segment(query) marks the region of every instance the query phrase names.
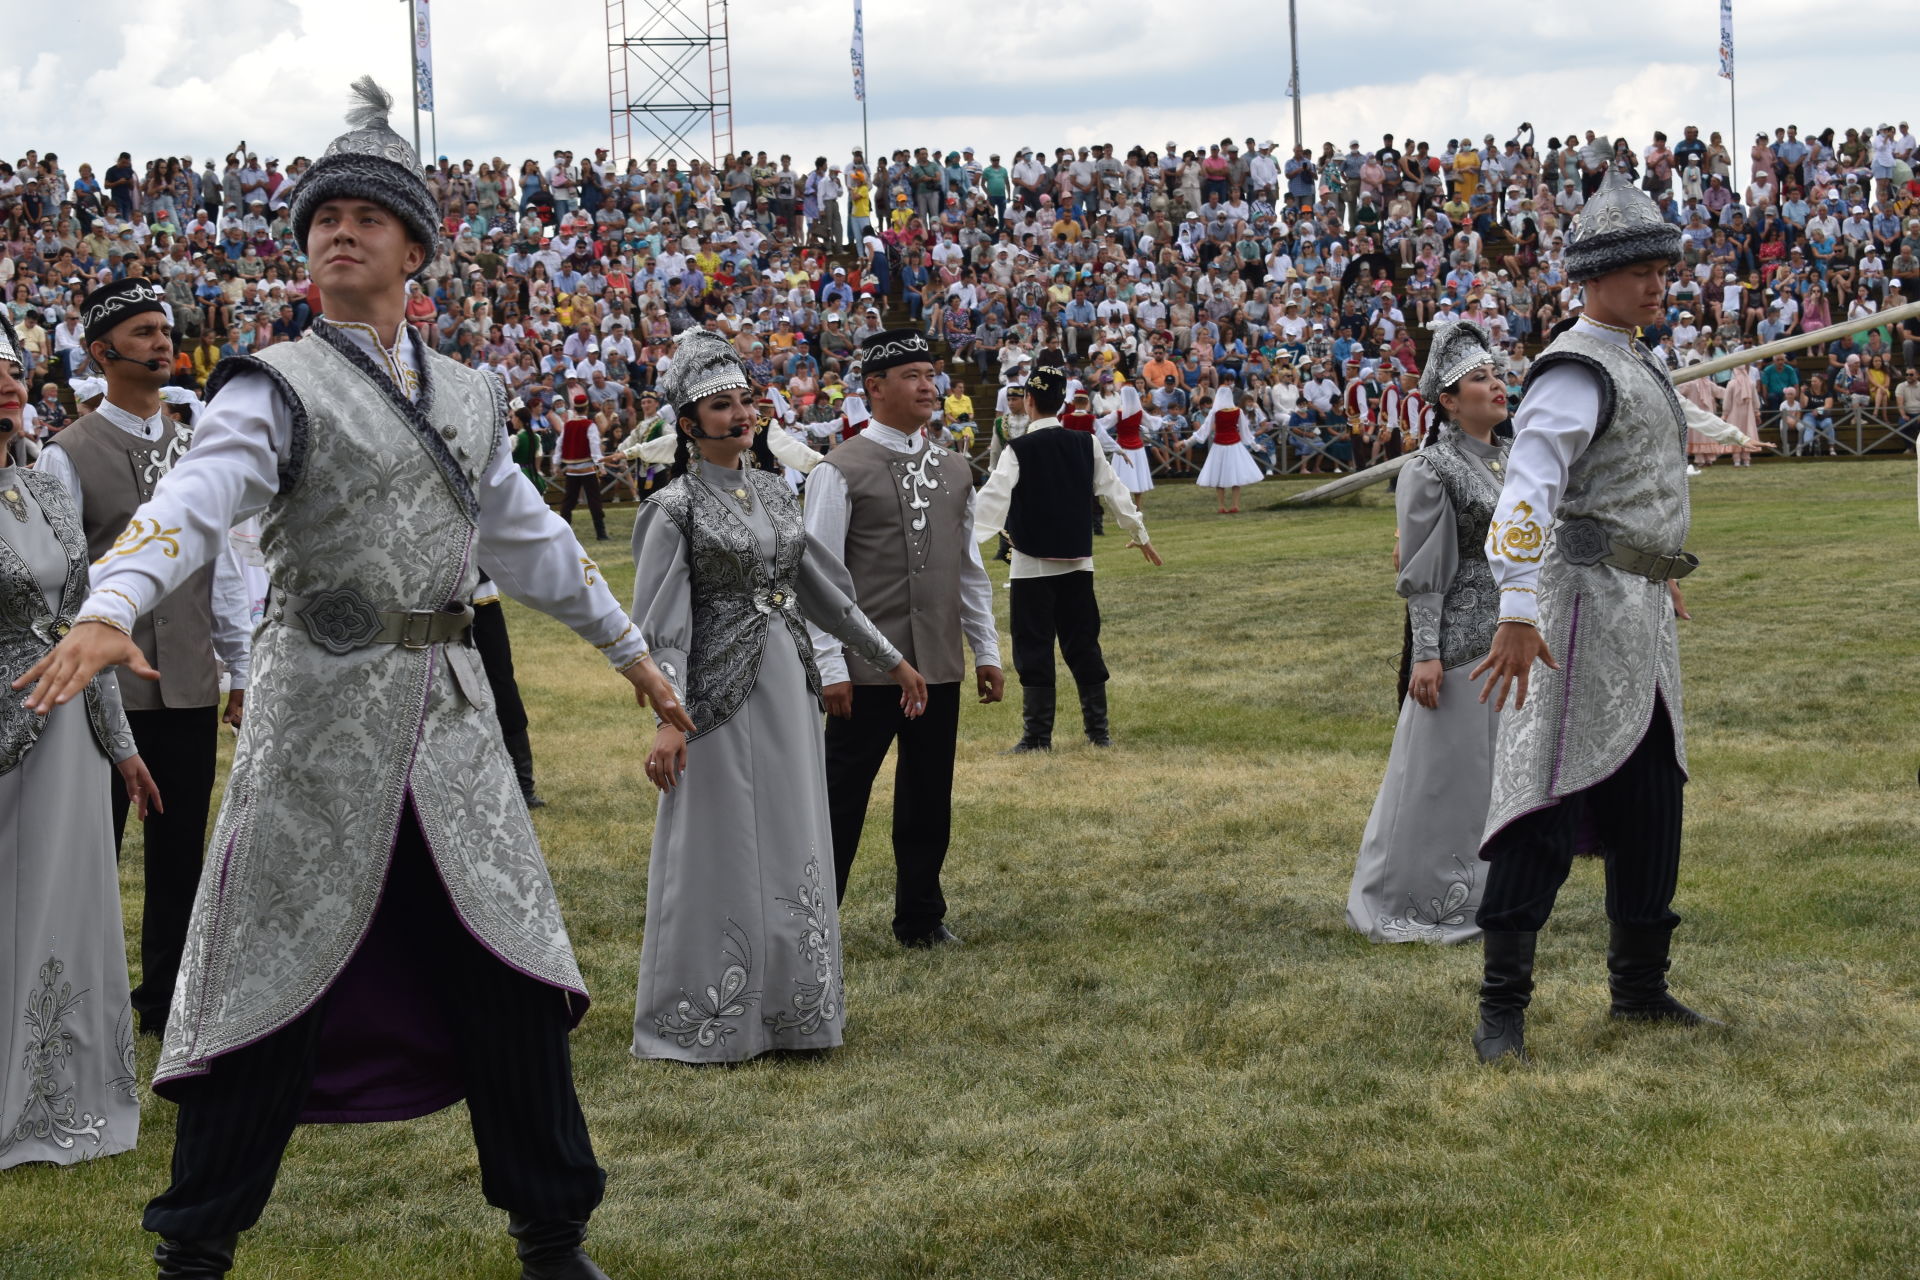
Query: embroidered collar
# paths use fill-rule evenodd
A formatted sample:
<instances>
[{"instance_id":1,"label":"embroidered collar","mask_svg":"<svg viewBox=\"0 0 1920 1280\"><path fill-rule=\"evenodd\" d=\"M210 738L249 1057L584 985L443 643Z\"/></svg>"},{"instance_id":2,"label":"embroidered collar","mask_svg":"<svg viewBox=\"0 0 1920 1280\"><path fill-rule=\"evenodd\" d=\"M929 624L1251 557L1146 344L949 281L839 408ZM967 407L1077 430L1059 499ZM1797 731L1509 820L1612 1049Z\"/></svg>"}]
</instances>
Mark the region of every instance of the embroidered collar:
<instances>
[{"instance_id":1,"label":"embroidered collar","mask_svg":"<svg viewBox=\"0 0 1920 1280\"><path fill-rule=\"evenodd\" d=\"M381 339L378 331L374 326L360 322L339 321L323 315L326 325L346 336L375 360L376 364L411 401L418 401L420 385L414 354L409 338L409 326L403 322L398 327L394 344L389 348Z\"/></svg>"},{"instance_id":2,"label":"embroidered collar","mask_svg":"<svg viewBox=\"0 0 1920 1280\"><path fill-rule=\"evenodd\" d=\"M1604 337L1626 346L1631 346L1636 339L1637 329L1618 326L1599 321L1583 313L1576 323L1580 326L1584 326L1592 336Z\"/></svg>"}]
</instances>

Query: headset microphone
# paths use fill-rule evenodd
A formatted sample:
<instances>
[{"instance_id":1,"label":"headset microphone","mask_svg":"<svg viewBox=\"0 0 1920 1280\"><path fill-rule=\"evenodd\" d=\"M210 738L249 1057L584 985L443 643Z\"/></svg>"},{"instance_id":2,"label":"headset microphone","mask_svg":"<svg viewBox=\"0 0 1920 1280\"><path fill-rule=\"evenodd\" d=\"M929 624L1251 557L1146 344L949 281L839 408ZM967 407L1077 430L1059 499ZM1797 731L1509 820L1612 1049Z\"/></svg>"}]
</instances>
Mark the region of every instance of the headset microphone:
<instances>
[{"instance_id":1,"label":"headset microphone","mask_svg":"<svg viewBox=\"0 0 1920 1280\"><path fill-rule=\"evenodd\" d=\"M752 428L746 425L730 427L725 433L718 435L709 434L703 431L698 432L699 438L714 441L725 439L739 438L748 434Z\"/></svg>"},{"instance_id":2,"label":"headset microphone","mask_svg":"<svg viewBox=\"0 0 1920 1280\"><path fill-rule=\"evenodd\" d=\"M166 367L168 362L156 359L152 360L139 360L123 356L114 347L108 346L106 356L109 361L130 363L142 366L151 371L158 371Z\"/></svg>"}]
</instances>

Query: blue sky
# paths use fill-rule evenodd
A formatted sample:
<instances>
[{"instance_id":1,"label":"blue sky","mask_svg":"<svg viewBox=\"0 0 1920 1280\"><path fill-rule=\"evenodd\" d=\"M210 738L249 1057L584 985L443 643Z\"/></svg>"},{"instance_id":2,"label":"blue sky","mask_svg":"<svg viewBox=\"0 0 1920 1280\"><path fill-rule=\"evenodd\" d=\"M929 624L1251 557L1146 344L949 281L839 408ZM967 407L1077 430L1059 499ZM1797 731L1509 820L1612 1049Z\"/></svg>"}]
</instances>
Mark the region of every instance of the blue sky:
<instances>
[{"instance_id":1,"label":"blue sky","mask_svg":"<svg viewBox=\"0 0 1920 1280\"><path fill-rule=\"evenodd\" d=\"M866 7L870 134L875 150L923 143L1007 154L1020 145L1204 143L1227 135L1292 141L1285 6L1277 0L1059 0L1045 8L871 0ZM1486 0L1473 7L1408 0L1301 1L1303 112L1308 143L1411 134L1439 145L1460 133L1509 135L1522 118L1546 135L1590 128L1634 138L1687 122L1728 131L1727 82L1716 75L1718 0L1613 0L1604 6L1555 0ZM10 105L5 149L54 149L66 159L110 162L115 153L221 155L243 137L264 155L316 154L339 128L347 81L369 71L402 97L395 126L408 133L406 8L397 0L99 0L42 23L0 55L0 98ZM459 156L547 157L559 145L586 155L608 137L603 10L598 0L435 0L440 151ZM1920 93L1911 92L1912 0L1860 0L1847 4L1735 0L1742 144L1762 125L1867 126L1920 114ZM735 146L842 160L861 135L848 66L852 0L733 0Z\"/></svg>"}]
</instances>

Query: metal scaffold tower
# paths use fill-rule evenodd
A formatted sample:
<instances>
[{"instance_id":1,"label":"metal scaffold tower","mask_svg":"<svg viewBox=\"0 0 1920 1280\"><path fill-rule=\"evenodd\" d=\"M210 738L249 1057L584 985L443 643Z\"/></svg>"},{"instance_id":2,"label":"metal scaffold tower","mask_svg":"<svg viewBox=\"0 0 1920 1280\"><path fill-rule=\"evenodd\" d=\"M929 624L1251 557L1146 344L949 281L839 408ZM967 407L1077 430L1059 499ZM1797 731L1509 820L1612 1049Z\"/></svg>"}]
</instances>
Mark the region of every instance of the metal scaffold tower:
<instances>
[{"instance_id":1,"label":"metal scaffold tower","mask_svg":"<svg viewBox=\"0 0 1920 1280\"><path fill-rule=\"evenodd\" d=\"M732 151L731 79L726 0L605 0L608 43L608 70L612 160L677 158L684 164L696 159L715 164Z\"/></svg>"}]
</instances>

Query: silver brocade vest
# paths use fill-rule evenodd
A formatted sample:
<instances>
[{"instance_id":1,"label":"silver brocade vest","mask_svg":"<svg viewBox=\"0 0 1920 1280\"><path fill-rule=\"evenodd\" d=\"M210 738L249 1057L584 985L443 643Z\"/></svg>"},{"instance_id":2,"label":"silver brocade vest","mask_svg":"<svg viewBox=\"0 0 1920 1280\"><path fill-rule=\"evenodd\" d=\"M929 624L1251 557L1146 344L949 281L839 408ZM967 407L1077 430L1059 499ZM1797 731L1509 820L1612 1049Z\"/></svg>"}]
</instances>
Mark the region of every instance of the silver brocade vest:
<instances>
[{"instance_id":1,"label":"silver brocade vest","mask_svg":"<svg viewBox=\"0 0 1920 1280\"><path fill-rule=\"evenodd\" d=\"M957 683L966 677L959 581L970 543L971 468L965 457L930 443L911 454L895 452L865 436L857 436L833 450L825 462L838 468L846 480L849 509L844 561L855 585L859 609L929 684ZM850 679L855 684L891 684L887 674L848 649L845 656Z\"/></svg>"},{"instance_id":2,"label":"silver brocade vest","mask_svg":"<svg viewBox=\"0 0 1920 1280\"><path fill-rule=\"evenodd\" d=\"M269 615L257 630L247 714L196 901L155 1085L202 1072L209 1060L281 1027L313 1005L343 970L373 918L409 796L441 879L465 927L506 963L550 985L585 994L546 868L504 748L483 668L470 646L374 644L336 656L314 641L294 618ZM274 583L297 596L350 587L379 610L431 609L468 598L475 587L476 486L504 438L504 406L493 380L420 347L420 398L411 404L351 341L320 324L306 337L221 366L210 383L210 398L237 372L265 373L283 395L295 426L278 493L265 510L260 548Z\"/></svg>"},{"instance_id":3,"label":"silver brocade vest","mask_svg":"<svg viewBox=\"0 0 1920 1280\"><path fill-rule=\"evenodd\" d=\"M1486 534L1500 496L1500 483L1483 466L1469 459L1449 433L1417 453L1413 465L1428 465L1446 492L1456 521L1458 566L1445 591L1438 619L1428 616L1432 611L1409 604L1415 647L1437 648L1445 670L1482 658L1490 649L1498 614L1498 590L1485 555Z\"/></svg>"},{"instance_id":4,"label":"silver brocade vest","mask_svg":"<svg viewBox=\"0 0 1920 1280\"><path fill-rule=\"evenodd\" d=\"M1586 519L1602 526L1614 544L1657 554L1679 553L1689 530L1684 412L1669 380L1625 347L1571 329L1535 360L1528 382L1555 365L1575 363L1591 371L1601 382L1599 433L1570 469L1553 537L1545 539L1537 588L1538 626L1560 670L1535 665L1525 706L1501 716L1486 838L1516 819L1594 785L1616 772L1644 737L1659 695L1671 719L1677 764L1686 769L1677 633L1668 586L1605 564L1575 565L1563 556L1559 531L1569 521ZM1538 531L1521 529L1517 545L1539 545Z\"/></svg>"},{"instance_id":5,"label":"silver brocade vest","mask_svg":"<svg viewBox=\"0 0 1920 1280\"><path fill-rule=\"evenodd\" d=\"M48 613L44 589L28 566L7 542L0 540L0 775L16 767L44 731L48 718L27 711L22 696L11 691L11 683L38 662L70 628L88 593L89 559L81 521L64 487L51 475L25 470L14 473L30 492L67 554L67 569L58 614ZM100 690L101 682L118 678L108 670L97 675L84 690L84 704L95 739L110 759L128 752L132 741L122 718L117 725L109 723Z\"/></svg>"},{"instance_id":6,"label":"silver brocade vest","mask_svg":"<svg viewBox=\"0 0 1920 1280\"><path fill-rule=\"evenodd\" d=\"M687 543L694 633L683 673L661 668L682 689L686 710L697 728L689 741L725 723L754 690L765 649L773 616L779 615L786 638L795 644L812 693L818 697L820 685L807 626L801 615L794 585L806 545L804 524L782 476L751 468L742 474L773 525L775 539L774 565L770 576L764 564L758 536L710 486L694 475L682 475L646 498L670 519Z\"/></svg>"}]
</instances>

